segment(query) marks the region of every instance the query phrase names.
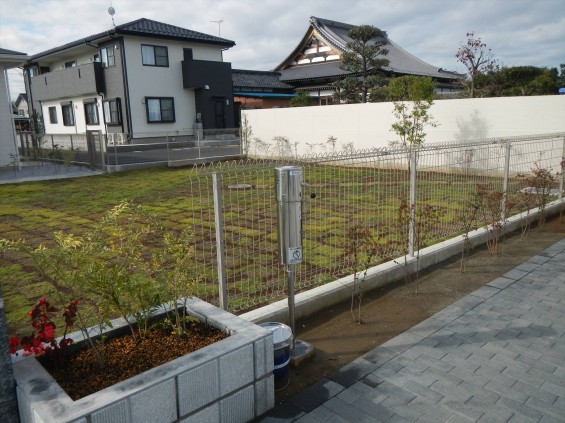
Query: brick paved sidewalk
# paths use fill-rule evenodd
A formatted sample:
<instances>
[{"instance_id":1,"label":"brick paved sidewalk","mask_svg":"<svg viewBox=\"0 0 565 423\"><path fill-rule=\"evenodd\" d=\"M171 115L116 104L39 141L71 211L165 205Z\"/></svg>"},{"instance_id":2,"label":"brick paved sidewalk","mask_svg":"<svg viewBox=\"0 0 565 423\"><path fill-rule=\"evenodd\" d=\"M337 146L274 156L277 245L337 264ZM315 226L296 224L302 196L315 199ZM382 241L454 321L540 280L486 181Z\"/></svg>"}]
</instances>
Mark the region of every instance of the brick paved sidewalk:
<instances>
[{"instance_id":1,"label":"brick paved sidewalk","mask_svg":"<svg viewBox=\"0 0 565 423\"><path fill-rule=\"evenodd\" d=\"M426 320L340 369L331 377L320 381L257 420L262 423L295 422L301 423L390 422L511 422L565 422L565 239Z\"/></svg>"}]
</instances>

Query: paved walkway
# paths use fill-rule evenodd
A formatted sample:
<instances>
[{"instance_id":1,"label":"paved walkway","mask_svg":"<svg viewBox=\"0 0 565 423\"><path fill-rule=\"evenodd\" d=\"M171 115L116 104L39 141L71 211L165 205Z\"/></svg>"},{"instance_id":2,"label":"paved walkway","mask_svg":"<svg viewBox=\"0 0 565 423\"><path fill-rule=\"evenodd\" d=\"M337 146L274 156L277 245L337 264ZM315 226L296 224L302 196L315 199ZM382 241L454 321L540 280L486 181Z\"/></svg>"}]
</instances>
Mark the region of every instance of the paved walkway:
<instances>
[{"instance_id":1,"label":"paved walkway","mask_svg":"<svg viewBox=\"0 0 565 423\"><path fill-rule=\"evenodd\" d=\"M263 423L288 422L308 423L419 422L565 422L565 239L433 316L342 368L330 378L322 380L273 410L259 421Z\"/></svg>"},{"instance_id":2,"label":"paved walkway","mask_svg":"<svg viewBox=\"0 0 565 423\"><path fill-rule=\"evenodd\" d=\"M56 164L29 162L24 162L19 169L11 167L0 168L0 184L8 184L42 180L57 179L64 179L78 177L100 175L102 171L91 170L87 167L81 166L68 166Z\"/></svg>"}]
</instances>

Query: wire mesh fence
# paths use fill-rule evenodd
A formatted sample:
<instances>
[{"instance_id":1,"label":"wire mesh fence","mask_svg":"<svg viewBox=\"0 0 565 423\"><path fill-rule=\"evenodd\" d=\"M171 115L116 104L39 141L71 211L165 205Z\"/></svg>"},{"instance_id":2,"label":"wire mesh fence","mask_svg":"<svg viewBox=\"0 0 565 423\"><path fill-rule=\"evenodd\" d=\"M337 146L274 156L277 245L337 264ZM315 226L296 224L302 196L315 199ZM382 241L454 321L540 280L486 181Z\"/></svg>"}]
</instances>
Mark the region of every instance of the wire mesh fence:
<instances>
[{"instance_id":1,"label":"wire mesh fence","mask_svg":"<svg viewBox=\"0 0 565 423\"><path fill-rule=\"evenodd\" d=\"M304 177L302 214L303 244L303 262L296 267L295 289L299 291L328 283L364 267L415 252L423 247L488 224L488 216L472 216L478 198L490 194L499 202L492 207L491 215L509 215L544 206L547 201L562 197L565 160L565 133L425 145L414 149L378 149L367 151L348 150L320 155L296 156L292 148L274 148L271 159L222 162L195 167L190 173L185 190L174 199L182 210L173 229L192 228L195 243L193 266L200 280L197 296L218 305L225 290L227 310L239 313L285 297L287 280L285 270L278 257L277 210L274 168L292 165L302 167ZM72 141L52 137L41 145L57 145L60 151L73 151L77 157L93 147L73 136ZM21 149L32 153L38 144L31 138L20 138ZM100 138L94 147L107 146L107 164L116 145L108 145ZM356 254L363 238L370 248ZM169 147L182 142L168 139Z\"/></svg>"},{"instance_id":2,"label":"wire mesh fence","mask_svg":"<svg viewBox=\"0 0 565 423\"><path fill-rule=\"evenodd\" d=\"M242 312L285 297L287 280L284 266L280 263L277 250L277 207L274 172L275 167L292 165L301 167L304 175L302 216L303 228L303 261L296 269L296 291L309 289L352 273L360 264L351 252L358 240L360 228L369 233L373 248L371 255L363 254L364 265L372 265L409 253L410 223L415 225L417 235L412 239L415 250L444 239L462 234L465 230L485 226L482 220L471 221L473 227L467 228L469 206L481 186L496 192L518 193L534 183L532 168L546 169L551 175L552 199L557 198L560 184L562 189L562 171L565 140L564 133L538 137L525 137L423 146L412 151L386 149L311 156L273 158L269 160L228 162L200 168L191 175L186 199L193 213L181 222L192 226L197 247L194 259L196 271L202 282L198 295L213 303L218 303L220 273L227 292L227 308L233 312ZM213 177L217 179L222 206L214 215ZM223 257L218 257L216 225L221 222ZM518 213L535 203L514 202L509 213ZM220 212L222 221L215 220Z\"/></svg>"},{"instance_id":3,"label":"wire mesh fence","mask_svg":"<svg viewBox=\"0 0 565 423\"><path fill-rule=\"evenodd\" d=\"M18 152L21 158L28 161L57 163L68 165L87 165L109 171L113 170L117 167L126 168L130 167L165 164L178 165L241 157L241 148L237 127L219 130L179 131L168 133L135 133L136 138L133 142L125 133L110 133L104 134L99 131L89 131L85 134L45 134L37 135L30 132L19 132L19 147Z\"/></svg>"}]
</instances>

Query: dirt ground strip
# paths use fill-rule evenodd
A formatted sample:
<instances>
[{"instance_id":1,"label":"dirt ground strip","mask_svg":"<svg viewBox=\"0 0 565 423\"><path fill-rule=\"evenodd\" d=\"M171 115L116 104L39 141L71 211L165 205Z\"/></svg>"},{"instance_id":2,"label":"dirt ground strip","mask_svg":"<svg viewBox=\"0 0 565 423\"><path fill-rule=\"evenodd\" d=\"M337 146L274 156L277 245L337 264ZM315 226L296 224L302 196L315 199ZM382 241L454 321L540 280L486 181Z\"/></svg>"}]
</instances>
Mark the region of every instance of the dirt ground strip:
<instances>
[{"instance_id":1,"label":"dirt ground strip","mask_svg":"<svg viewBox=\"0 0 565 423\"><path fill-rule=\"evenodd\" d=\"M362 324L355 323L351 314L349 301L340 304L296 323L297 338L310 343L315 349L315 353L311 361L290 369L291 374L289 386L283 390L276 392L276 404L282 402L370 350L414 326L462 297L495 279L565 237L565 217L557 217L547 222L541 230L537 227L530 230L523 240L519 232L506 236L502 246L502 252L497 256L493 256L484 248L473 250L468 259L465 272L460 273L460 257L456 257L433 268L420 275L419 282L419 294L415 293L415 282L407 284L403 281L368 293L364 296L362 304Z\"/></svg>"}]
</instances>

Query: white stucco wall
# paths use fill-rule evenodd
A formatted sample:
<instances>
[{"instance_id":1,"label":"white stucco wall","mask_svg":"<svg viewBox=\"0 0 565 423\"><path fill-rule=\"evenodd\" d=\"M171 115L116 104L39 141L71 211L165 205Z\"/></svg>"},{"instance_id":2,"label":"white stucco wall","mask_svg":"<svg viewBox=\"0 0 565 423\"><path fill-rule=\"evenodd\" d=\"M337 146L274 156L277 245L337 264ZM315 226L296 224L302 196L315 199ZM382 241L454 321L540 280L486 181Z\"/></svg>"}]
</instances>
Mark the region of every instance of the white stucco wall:
<instances>
[{"instance_id":1,"label":"white stucco wall","mask_svg":"<svg viewBox=\"0 0 565 423\"><path fill-rule=\"evenodd\" d=\"M15 131L12 116L11 101L9 97L5 71L0 62L0 167L10 165L14 163L14 158L17 152L15 145Z\"/></svg>"},{"instance_id":2,"label":"white stucco wall","mask_svg":"<svg viewBox=\"0 0 565 423\"><path fill-rule=\"evenodd\" d=\"M128 83L130 96L131 118L134 137L145 136L176 131L191 131L196 117L195 97L193 89L183 89L182 68L181 62L184 58L184 48L193 48L193 58L199 60L205 60L222 61L222 56L220 47L167 41L163 42L133 37L125 37L125 51L127 63ZM152 124L147 124L145 97L174 97L175 116L176 122L172 123ZM142 66L141 44L147 44L168 47L169 67Z\"/></svg>"},{"instance_id":3,"label":"white stucco wall","mask_svg":"<svg viewBox=\"0 0 565 423\"><path fill-rule=\"evenodd\" d=\"M45 127L45 134L85 134L87 130L98 130L106 133L105 129L101 97L91 95L84 97L79 97L62 100L61 99L49 101L45 101L41 103L41 110ZM84 108L84 99L97 98L97 102L99 125L86 125L86 120ZM74 111L75 125L71 126L64 126L61 103L68 101L72 101ZM57 124L50 123L49 107L55 106L57 111Z\"/></svg>"},{"instance_id":4,"label":"white stucco wall","mask_svg":"<svg viewBox=\"0 0 565 423\"><path fill-rule=\"evenodd\" d=\"M94 61L94 55L99 54L100 50L92 47L88 53L80 52L81 53L76 53L71 50L68 55L50 64L50 70L51 72L63 69L65 68L65 63L71 61L75 61L77 67L78 66L90 63Z\"/></svg>"},{"instance_id":5,"label":"white stucco wall","mask_svg":"<svg viewBox=\"0 0 565 423\"><path fill-rule=\"evenodd\" d=\"M253 131L253 136L274 145L273 138L277 136L287 137L293 147L298 141L297 148L299 154L330 151L331 149L327 142L329 136L337 137L336 150L341 151L347 143L352 143L356 149L386 147L390 141L397 140L396 135L390 129L394 120L392 103L368 103L364 104L324 106L276 109L250 110L245 111L250 125ZM435 128L428 128L426 143L460 141L485 138L565 132L565 96L549 96L488 98L478 99L436 100L430 112L439 126ZM260 148L256 150L252 142L250 154L263 155Z\"/></svg>"}]
</instances>

